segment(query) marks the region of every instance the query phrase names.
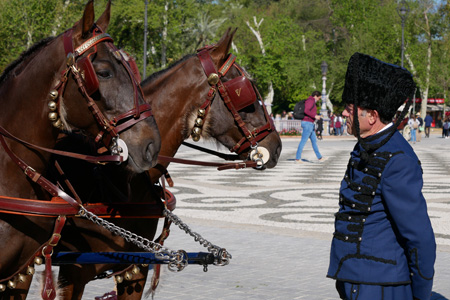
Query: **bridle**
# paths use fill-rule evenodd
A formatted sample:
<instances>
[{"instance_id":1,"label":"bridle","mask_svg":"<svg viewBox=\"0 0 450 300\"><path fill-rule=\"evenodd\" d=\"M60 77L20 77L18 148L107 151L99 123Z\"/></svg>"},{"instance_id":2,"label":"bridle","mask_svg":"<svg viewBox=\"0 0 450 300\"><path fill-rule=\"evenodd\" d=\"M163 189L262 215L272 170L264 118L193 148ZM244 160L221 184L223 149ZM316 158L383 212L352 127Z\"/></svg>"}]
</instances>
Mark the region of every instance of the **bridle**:
<instances>
[{"instance_id":1,"label":"bridle","mask_svg":"<svg viewBox=\"0 0 450 300\"><path fill-rule=\"evenodd\" d=\"M65 52L67 57L67 67L62 73L61 79L50 93L50 98L49 107L52 112L50 114L54 113L61 102L63 93L68 80L69 74L71 72L79 88L86 101L89 108L100 128L99 132L95 138L95 142L99 145L98 153L102 153L109 149L112 154L116 154L125 153L124 149L118 149L121 147L126 147L126 145L119 137L119 133L125 130L139 122L153 115L150 104L147 103L139 104L139 92L143 100L143 92L135 75L134 61L125 56L123 52L116 48L113 44L112 38L100 28L95 25L93 29L91 38L75 49L73 47L73 28L65 32L63 36ZM132 109L110 120L101 112L96 103L90 96L99 89L99 82L90 58L97 52L97 45L103 41L110 50L114 56L125 68L133 84L134 106ZM54 119L52 125L60 129L64 126L60 119L52 115ZM101 147L100 145L106 146L106 148Z\"/></svg>"},{"instance_id":2,"label":"bridle","mask_svg":"<svg viewBox=\"0 0 450 300\"><path fill-rule=\"evenodd\" d=\"M208 51L214 46L207 46L198 50L197 55L201 63L208 80L210 87L207 98L198 110L196 119L191 134L193 141L199 141L204 121L210 109L213 100L218 90L220 97L224 102L243 134L243 137L229 151L240 154L250 148L252 149L249 157L253 160L260 160L261 166L269 160L269 153L264 147L258 147L258 142L276 129L263 103L262 105L267 123L250 131L239 115L239 111L249 106L254 104L257 100L262 98L255 86L246 76L240 67L235 62L236 58L233 54L229 54L227 59L223 65L217 70ZM228 81L223 82L221 78L225 76L233 65L241 75ZM261 159L261 152L265 154Z\"/></svg>"},{"instance_id":3,"label":"bridle","mask_svg":"<svg viewBox=\"0 0 450 300\"><path fill-rule=\"evenodd\" d=\"M50 92L48 106L50 112L48 116L54 127L60 129L64 127L57 111L62 101L63 94L69 78L69 74L72 74L78 86L79 90L84 97L90 110L101 129L95 139L96 143L104 145L96 151L103 153L109 149L112 155L93 156L45 148L24 141L11 134L0 125L0 141L5 151L15 163L24 170L27 175L27 170L34 170L14 154L5 142L5 137L31 148L59 155L83 160L94 163L102 163L111 162L120 163L128 159L128 151L125 142L119 138L119 133L141 121L153 115L150 104L139 104L139 92L143 96L143 92L134 74L132 61L113 45L111 37L97 26L93 26L92 37L75 49L73 47L73 28L68 30L63 34L64 46L67 58L66 67L61 74L61 78ZM99 87L99 82L91 61L89 57L97 52L97 45L102 42L106 43L116 59L124 66L133 84L134 92L134 108L108 121L91 96ZM89 52L85 57L83 55Z\"/></svg>"}]
</instances>

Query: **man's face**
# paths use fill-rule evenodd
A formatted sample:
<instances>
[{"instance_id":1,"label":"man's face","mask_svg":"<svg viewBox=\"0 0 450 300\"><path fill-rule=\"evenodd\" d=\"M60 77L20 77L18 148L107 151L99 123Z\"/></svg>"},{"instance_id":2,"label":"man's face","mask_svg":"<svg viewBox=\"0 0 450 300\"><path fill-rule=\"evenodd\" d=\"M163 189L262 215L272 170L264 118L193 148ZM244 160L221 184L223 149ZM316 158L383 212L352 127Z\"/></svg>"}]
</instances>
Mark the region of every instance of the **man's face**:
<instances>
[{"instance_id":1,"label":"man's face","mask_svg":"<svg viewBox=\"0 0 450 300\"><path fill-rule=\"evenodd\" d=\"M352 104L348 104L342 114L342 116L347 118L347 130L348 134L357 136L356 135L356 130L354 126L354 113L353 115L354 105ZM360 129L360 133L361 137L365 137L365 133L369 131L371 127L368 122L367 114L367 110L357 107L358 111L357 116L358 114L358 118Z\"/></svg>"},{"instance_id":2,"label":"man's face","mask_svg":"<svg viewBox=\"0 0 450 300\"><path fill-rule=\"evenodd\" d=\"M313 99L314 97L316 104L317 102L320 98L320 96L313 96Z\"/></svg>"}]
</instances>

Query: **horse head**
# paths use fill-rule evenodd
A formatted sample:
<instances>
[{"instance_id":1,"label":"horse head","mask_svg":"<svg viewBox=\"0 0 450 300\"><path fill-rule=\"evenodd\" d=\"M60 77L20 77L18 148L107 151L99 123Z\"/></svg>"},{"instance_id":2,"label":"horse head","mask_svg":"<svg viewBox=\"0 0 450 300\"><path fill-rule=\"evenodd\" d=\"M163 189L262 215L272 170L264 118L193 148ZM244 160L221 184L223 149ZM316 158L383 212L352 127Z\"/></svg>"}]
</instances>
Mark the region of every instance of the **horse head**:
<instances>
[{"instance_id":1,"label":"horse head","mask_svg":"<svg viewBox=\"0 0 450 300\"><path fill-rule=\"evenodd\" d=\"M237 152L243 159L247 158L261 161L260 169L271 168L276 165L281 151L281 140L269 115L263 103L262 97L246 71L236 63L236 57L229 52L235 31L228 29L217 44L200 49L198 55L206 75L208 83L211 87L216 86L215 98L213 98L208 118L201 117L202 110L198 116L203 119L206 134L214 137L221 143L229 148L231 152ZM199 121L197 117L192 134L194 140L199 138L195 131ZM212 62L214 68L210 67Z\"/></svg>"},{"instance_id":2,"label":"horse head","mask_svg":"<svg viewBox=\"0 0 450 300\"><path fill-rule=\"evenodd\" d=\"M62 37L67 58L67 64L75 80L67 80L66 84L61 80L54 91L58 94L59 118L55 116L54 126L70 131L80 130L95 138L99 154L108 151L122 156L126 162L127 169L133 172L141 172L155 165L160 146L160 136L150 105L144 102L142 91L124 52L118 49L113 45L111 37L106 33L110 17L110 1L99 19L94 23L94 10L93 1L89 1L85 8L83 16L72 29L65 32Z\"/></svg>"}]
</instances>

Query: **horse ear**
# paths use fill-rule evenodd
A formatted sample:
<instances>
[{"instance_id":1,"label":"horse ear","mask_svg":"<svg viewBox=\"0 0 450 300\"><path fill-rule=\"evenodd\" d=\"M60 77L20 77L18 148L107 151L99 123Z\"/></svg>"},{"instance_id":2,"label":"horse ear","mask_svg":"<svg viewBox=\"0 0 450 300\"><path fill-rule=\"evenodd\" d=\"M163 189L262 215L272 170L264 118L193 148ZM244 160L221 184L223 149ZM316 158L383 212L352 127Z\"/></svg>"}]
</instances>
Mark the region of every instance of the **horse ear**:
<instances>
[{"instance_id":1,"label":"horse ear","mask_svg":"<svg viewBox=\"0 0 450 300\"><path fill-rule=\"evenodd\" d=\"M81 39L86 39L91 31L92 27L93 26L95 17L93 0L91 0L86 4L85 8L84 13L82 18L77 24L74 31L74 36L78 37Z\"/></svg>"},{"instance_id":2,"label":"horse ear","mask_svg":"<svg viewBox=\"0 0 450 300\"><path fill-rule=\"evenodd\" d=\"M237 28L232 31L231 32L231 28L228 28L228 29L219 41L212 50L210 54L213 60L219 68L223 63L224 63L227 56L231 47L233 37L237 30Z\"/></svg>"},{"instance_id":3,"label":"horse ear","mask_svg":"<svg viewBox=\"0 0 450 300\"><path fill-rule=\"evenodd\" d=\"M109 0L106 7L104 12L103 13L97 21L97 24L105 33L106 31L110 21L111 4L111 0Z\"/></svg>"}]
</instances>

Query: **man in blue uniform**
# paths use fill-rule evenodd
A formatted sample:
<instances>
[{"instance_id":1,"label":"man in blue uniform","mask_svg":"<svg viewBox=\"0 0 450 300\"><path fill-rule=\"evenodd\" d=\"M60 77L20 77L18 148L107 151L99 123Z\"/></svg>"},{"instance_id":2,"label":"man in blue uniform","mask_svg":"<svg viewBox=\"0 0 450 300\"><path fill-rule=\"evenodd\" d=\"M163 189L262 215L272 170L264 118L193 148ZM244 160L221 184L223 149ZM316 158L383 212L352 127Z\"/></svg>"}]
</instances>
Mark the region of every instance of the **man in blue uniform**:
<instances>
[{"instance_id":1,"label":"man in blue uniform","mask_svg":"<svg viewBox=\"0 0 450 300\"><path fill-rule=\"evenodd\" d=\"M339 210L335 215L335 230L331 248L330 263L327 277L336 279L336 287L341 299L378 300L426 300L431 298L436 250L435 238L427 211L426 202L422 194L423 179L420 161L409 144L396 129L398 124L404 117L411 103L415 89L415 84L410 73L406 69L386 63L364 54L356 53L350 59L346 75L343 100L347 105L343 115L347 117L347 132L358 137L358 142L352 152L345 176L341 183L339 199ZM407 105L394 125L392 121L397 109L408 99Z\"/></svg>"}]
</instances>

